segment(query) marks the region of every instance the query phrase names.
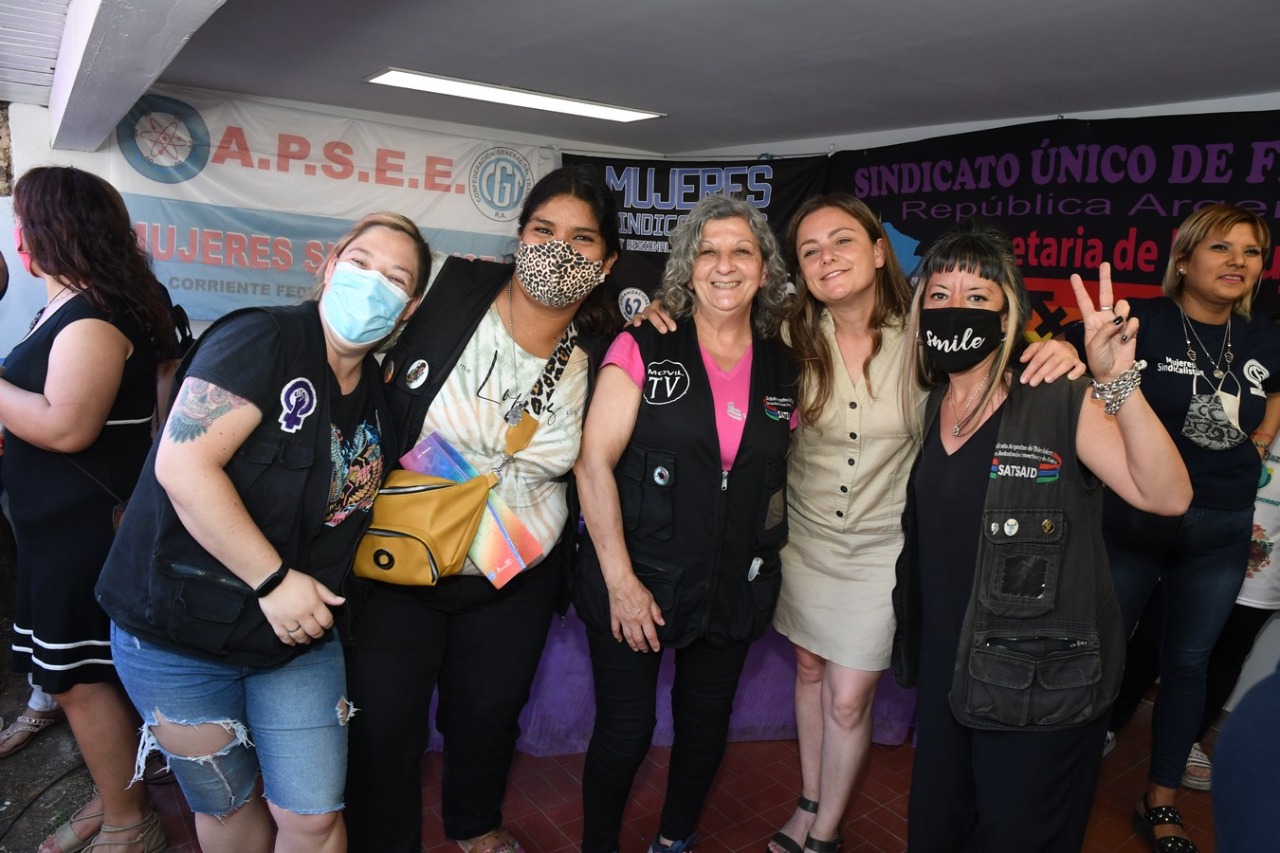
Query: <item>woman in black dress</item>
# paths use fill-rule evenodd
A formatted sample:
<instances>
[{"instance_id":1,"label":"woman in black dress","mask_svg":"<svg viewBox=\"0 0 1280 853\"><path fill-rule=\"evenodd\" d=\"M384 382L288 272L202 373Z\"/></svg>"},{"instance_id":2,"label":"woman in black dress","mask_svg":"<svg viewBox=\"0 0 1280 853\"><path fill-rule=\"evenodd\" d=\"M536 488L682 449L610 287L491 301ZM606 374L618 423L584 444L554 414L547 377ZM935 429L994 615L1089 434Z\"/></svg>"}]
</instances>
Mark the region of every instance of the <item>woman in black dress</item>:
<instances>
[{"instance_id":1,"label":"woman in black dress","mask_svg":"<svg viewBox=\"0 0 1280 853\"><path fill-rule=\"evenodd\" d=\"M149 851L163 849L164 835L143 786L129 786L138 742L137 720L116 678L109 642L109 620L94 601L93 588L113 539L115 508L131 494L149 446L156 399L156 353L171 348L172 329L160 287L137 243L123 200L109 184L94 175L65 166L30 169L15 185L14 200L18 254L28 271L42 280L48 297L26 336L8 356L0 386L0 420L5 430L5 481L17 543L18 589L13 646L15 670L32 673L33 683L54 696L65 712L99 794L41 847L66 852L84 848L96 834L101 844L137 844Z\"/></svg>"}]
</instances>

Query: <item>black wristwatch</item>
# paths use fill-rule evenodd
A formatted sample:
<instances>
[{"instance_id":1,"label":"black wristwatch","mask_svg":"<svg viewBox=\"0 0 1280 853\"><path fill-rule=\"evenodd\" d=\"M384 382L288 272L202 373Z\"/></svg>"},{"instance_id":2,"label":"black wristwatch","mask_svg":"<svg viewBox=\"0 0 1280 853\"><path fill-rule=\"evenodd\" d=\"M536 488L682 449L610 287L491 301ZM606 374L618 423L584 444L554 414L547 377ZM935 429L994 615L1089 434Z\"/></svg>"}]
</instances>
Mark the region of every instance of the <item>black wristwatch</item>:
<instances>
[{"instance_id":1,"label":"black wristwatch","mask_svg":"<svg viewBox=\"0 0 1280 853\"><path fill-rule=\"evenodd\" d=\"M259 599L263 598L275 590L281 583L290 570L286 563L282 562L279 568L274 572L263 580L258 586L253 589L254 596Z\"/></svg>"}]
</instances>

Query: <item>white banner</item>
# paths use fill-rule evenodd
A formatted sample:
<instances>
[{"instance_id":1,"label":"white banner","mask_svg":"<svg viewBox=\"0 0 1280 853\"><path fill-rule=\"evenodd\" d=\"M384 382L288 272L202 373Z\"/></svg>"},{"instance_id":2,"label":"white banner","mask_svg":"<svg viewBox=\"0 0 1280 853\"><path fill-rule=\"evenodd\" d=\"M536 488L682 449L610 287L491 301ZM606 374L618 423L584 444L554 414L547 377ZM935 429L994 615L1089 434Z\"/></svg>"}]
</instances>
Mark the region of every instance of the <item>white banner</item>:
<instances>
[{"instance_id":1,"label":"white banner","mask_svg":"<svg viewBox=\"0 0 1280 853\"><path fill-rule=\"evenodd\" d=\"M108 177L124 195L140 238L155 260L156 274L194 319L213 319L241 305L294 303L308 291L329 246L362 214L392 209L416 221L434 250L475 257L500 258L513 249L518 212L532 184L555 165L550 150L445 135L412 128L212 96L199 90L167 89L146 95L117 126Z\"/></svg>"}]
</instances>

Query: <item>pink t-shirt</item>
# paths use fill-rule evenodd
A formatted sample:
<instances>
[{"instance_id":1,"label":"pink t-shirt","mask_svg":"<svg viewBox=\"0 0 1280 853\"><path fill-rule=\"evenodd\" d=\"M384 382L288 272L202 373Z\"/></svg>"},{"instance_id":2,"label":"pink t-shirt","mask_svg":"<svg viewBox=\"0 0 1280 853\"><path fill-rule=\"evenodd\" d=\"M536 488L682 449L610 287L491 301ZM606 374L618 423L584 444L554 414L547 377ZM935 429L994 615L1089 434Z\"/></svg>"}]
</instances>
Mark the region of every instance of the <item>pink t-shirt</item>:
<instances>
[{"instance_id":1,"label":"pink t-shirt","mask_svg":"<svg viewBox=\"0 0 1280 853\"><path fill-rule=\"evenodd\" d=\"M721 370L711 356L699 345L703 361L712 391L722 466L724 470L730 470L740 445L748 407L753 349L749 347L738 363L728 371ZM612 344L604 360L603 365L614 364L622 369L638 387L643 389L646 371L637 343L630 334L622 333ZM791 428L795 428L795 416L793 412Z\"/></svg>"}]
</instances>

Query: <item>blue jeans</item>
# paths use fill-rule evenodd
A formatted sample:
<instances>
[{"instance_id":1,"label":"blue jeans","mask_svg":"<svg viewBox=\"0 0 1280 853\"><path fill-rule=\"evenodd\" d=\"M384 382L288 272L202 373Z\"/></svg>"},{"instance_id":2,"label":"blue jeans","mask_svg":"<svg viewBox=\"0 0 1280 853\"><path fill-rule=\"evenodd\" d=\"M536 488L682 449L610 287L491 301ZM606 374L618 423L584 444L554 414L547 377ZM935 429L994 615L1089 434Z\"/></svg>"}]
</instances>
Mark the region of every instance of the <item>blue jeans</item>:
<instances>
[{"instance_id":1,"label":"blue jeans","mask_svg":"<svg viewBox=\"0 0 1280 853\"><path fill-rule=\"evenodd\" d=\"M193 812L225 816L242 806L252 795L260 769L266 798L276 806L297 814L320 814L342 810L346 768L348 703L346 699L342 644L332 635L278 668L247 668L215 663L160 647L138 638L112 624L112 648L117 672L146 725L133 778L140 778L146 755L155 748L165 756ZM234 736L230 744L212 755L191 757L174 754L157 743L153 731L159 717L185 726L216 722Z\"/></svg>"},{"instance_id":2,"label":"blue jeans","mask_svg":"<svg viewBox=\"0 0 1280 853\"><path fill-rule=\"evenodd\" d=\"M1159 649L1160 688L1152 720L1152 757L1148 778L1161 786L1177 788L1205 707L1207 663L1244 580L1252 529L1253 505L1235 511L1191 507L1183 517L1161 517L1133 509L1109 493L1103 526L1116 592L1128 635L1132 633L1157 583L1162 585L1165 598L1164 624Z\"/></svg>"}]
</instances>

